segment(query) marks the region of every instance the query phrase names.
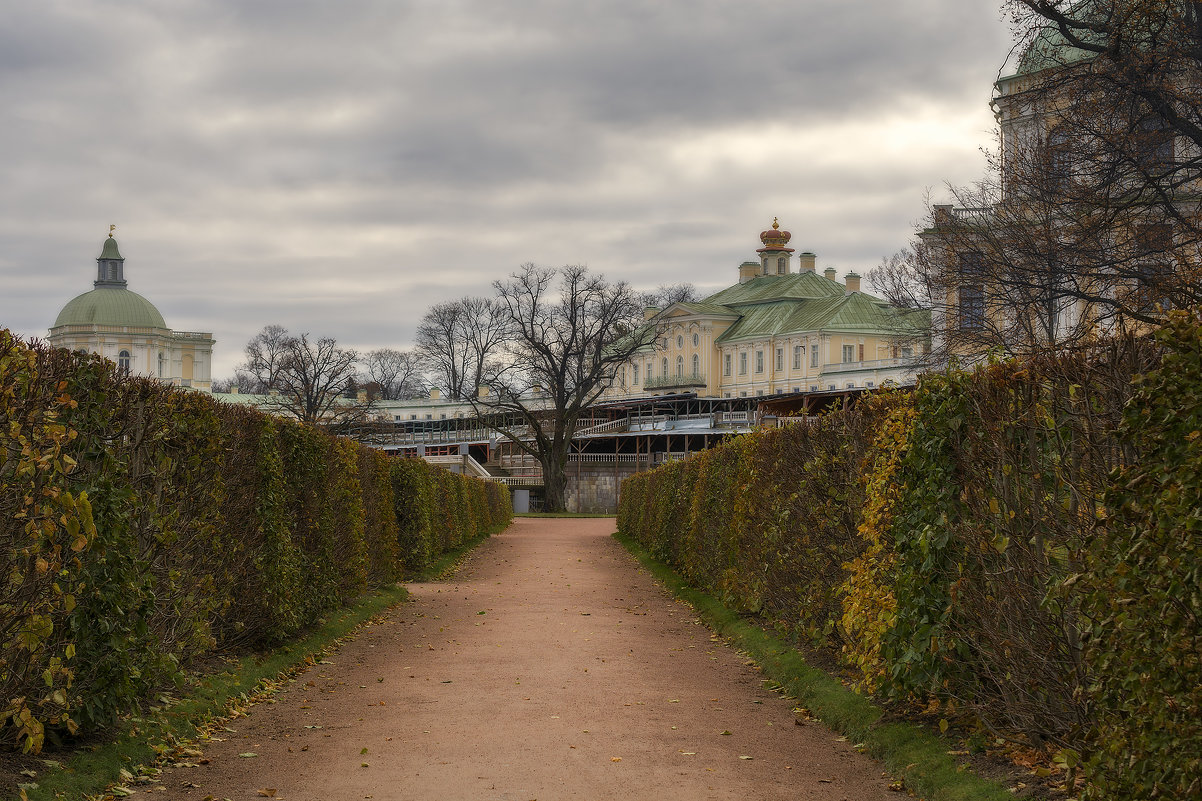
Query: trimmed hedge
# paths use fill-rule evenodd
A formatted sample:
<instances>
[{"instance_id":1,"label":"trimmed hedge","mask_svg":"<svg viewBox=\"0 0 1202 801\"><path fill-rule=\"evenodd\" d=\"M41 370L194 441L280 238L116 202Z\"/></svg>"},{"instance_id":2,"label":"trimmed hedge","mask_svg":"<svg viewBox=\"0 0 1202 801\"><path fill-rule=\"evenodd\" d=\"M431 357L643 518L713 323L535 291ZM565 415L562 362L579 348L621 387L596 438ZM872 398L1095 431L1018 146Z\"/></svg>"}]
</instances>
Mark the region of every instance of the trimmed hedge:
<instances>
[{"instance_id":1,"label":"trimmed hedge","mask_svg":"<svg viewBox=\"0 0 1202 801\"><path fill-rule=\"evenodd\" d=\"M374 586L391 582L466 540L506 525L512 514L505 487L449 473L419 460L403 460L302 425L144 379L119 376L110 361L27 344L0 328L0 532L5 579L0 595L0 743L37 752L48 737L100 728L134 709L152 690L180 680L188 662L215 649L256 647L278 642Z\"/></svg>"},{"instance_id":2,"label":"trimmed hedge","mask_svg":"<svg viewBox=\"0 0 1202 801\"><path fill-rule=\"evenodd\" d=\"M1202 325L1196 315L1177 312L1155 340L1130 338L1096 345L1088 351L925 376L913 393L871 397L855 410L746 437L623 482L618 526L699 586L837 654L866 690L942 713L986 733L1046 751L1072 775L1083 765L1094 798L1196 797L1202 780L1202 579Z\"/></svg>"}]
</instances>

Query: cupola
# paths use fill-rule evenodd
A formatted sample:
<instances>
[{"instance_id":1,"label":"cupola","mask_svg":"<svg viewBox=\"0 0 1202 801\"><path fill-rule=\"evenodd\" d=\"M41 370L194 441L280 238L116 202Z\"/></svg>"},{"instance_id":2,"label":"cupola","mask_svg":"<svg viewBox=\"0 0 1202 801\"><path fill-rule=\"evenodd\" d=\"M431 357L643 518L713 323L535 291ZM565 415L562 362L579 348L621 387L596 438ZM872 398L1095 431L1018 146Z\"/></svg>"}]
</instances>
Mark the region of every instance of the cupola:
<instances>
[{"instance_id":1,"label":"cupola","mask_svg":"<svg viewBox=\"0 0 1202 801\"><path fill-rule=\"evenodd\" d=\"M113 236L115 225L110 225L108 238L104 240L101 253L97 260L97 278L93 285L97 288L105 287L124 288L128 285L123 276L123 267L124 259L119 252L117 244Z\"/></svg>"},{"instance_id":2,"label":"cupola","mask_svg":"<svg viewBox=\"0 0 1202 801\"><path fill-rule=\"evenodd\" d=\"M791 269L790 259L794 249L786 247L791 238L791 233L780 229L778 218L774 218L771 229L761 232L760 237L764 247L758 250L763 275L785 275L790 273Z\"/></svg>"}]
</instances>

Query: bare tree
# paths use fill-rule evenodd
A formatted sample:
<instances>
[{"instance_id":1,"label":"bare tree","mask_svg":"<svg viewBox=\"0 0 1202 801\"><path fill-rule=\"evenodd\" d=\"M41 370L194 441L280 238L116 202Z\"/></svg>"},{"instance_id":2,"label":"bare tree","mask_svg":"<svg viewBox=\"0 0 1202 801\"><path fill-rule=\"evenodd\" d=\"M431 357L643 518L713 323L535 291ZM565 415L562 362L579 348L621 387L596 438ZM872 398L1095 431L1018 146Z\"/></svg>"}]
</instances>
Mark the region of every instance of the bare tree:
<instances>
[{"instance_id":1,"label":"bare tree","mask_svg":"<svg viewBox=\"0 0 1202 801\"><path fill-rule=\"evenodd\" d=\"M488 381L489 394L475 401L477 411L499 431L540 462L543 473L545 507L552 512L565 509L566 467L570 446L582 413L589 408L612 382L616 371L635 351L656 339L657 327L642 322L642 298L624 282L611 283L581 266L566 266L557 270L526 264L506 281L497 281L498 304L505 313L505 367Z\"/></svg>"},{"instance_id":2,"label":"bare tree","mask_svg":"<svg viewBox=\"0 0 1202 801\"><path fill-rule=\"evenodd\" d=\"M330 426L362 418L367 412L369 403L345 399L344 394L354 380L357 354L354 350L340 348L332 337L324 337L311 342L308 333L298 336L283 337L274 391L269 400L269 408L307 423Z\"/></svg>"},{"instance_id":3,"label":"bare tree","mask_svg":"<svg viewBox=\"0 0 1202 801\"><path fill-rule=\"evenodd\" d=\"M431 307L417 328L417 345L418 353L434 384L452 400L470 400L476 395L479 387L487 383L489 376L495 369L493 360L505 338L508 326L506 310L493 298L468 297Z\"/></svg>"},{"instance_id":4,"label":"bare tree","mask_svg":"<svg viewBox=\"0 0 1202 801\"><path fill-rule=\"evenodd\" d=\"M673 284L660 284L655 290L642 293L641 301L644 306L651 306L663 309L677 303L698 302L701 298L696 288L693 284L686 282L680 282Z\"/></svg>"},{"instance_id":5,"label":"bare tree","mask_svg":"<svg viewBox=\"0 0 1202 801\"><path fill-rule=\"evenodd\" d=\"M421 371L418 358L414 353L387 348L381 348L369 352L363 359L364 375L364 383L378 385L380 396L386 400L396 400L416 397L421 394Z\"/></svg>"},{"instance_id":6,"label":"bare tree","mask_svg":"<svg viewBox=\"0 0 1202 801\"><path fill-rule=\"evenodd\" d=\"M913 248L885 261L869 279L892 300L930 309L944 353L978 353L995 347L1015 353L1087 342L1100 335L1158 323L1166 308L1202 302L1202 234L1198 222L1199 156L1202 152L1202 32L1197 3L1146 3L1133 0L1097 0L1069 3L1056 0L1006 0L1021 35L1016 73L999 80L994 106L1002 126L999 146L990 158L990 177L972 187L947 187L955 203L929 206L925 226Z\"/></svg>"},{"instance_id":7,"label":"bare tree","mask_svg":"<svg viewBox=\"0 0 1202 801\"><path fill-rule=\"evenodd\" d=\"M241 382L243 375L250 379L244 384L239 385L240 390L246 392L264 394L273 389L278 389L278 378L285 351L285 342L291 337L286 329L278 324L272 324L266 326L245 345L246 361L237 368L237 379Z\"/></svg>"}]
</instances>

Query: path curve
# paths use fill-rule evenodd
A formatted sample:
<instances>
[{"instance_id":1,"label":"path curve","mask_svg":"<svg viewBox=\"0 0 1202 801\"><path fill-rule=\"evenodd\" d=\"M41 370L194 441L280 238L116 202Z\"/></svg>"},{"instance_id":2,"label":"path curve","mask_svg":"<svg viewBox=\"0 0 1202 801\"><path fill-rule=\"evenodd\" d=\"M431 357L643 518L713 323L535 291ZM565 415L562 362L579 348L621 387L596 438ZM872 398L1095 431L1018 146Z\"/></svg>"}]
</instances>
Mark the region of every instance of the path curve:
<instances>
[{"instance_id":1,"label":"path curve","mask_svg":"<svg viewBox=\"0 0 1202 801\"><path fill-rule=\"evenodd\" d=\"M795 725L791 702L762 688L762 677L665 592L611 536L614 519L522 519L478 548L450 581L411 585L413 600L394 609L330 658L299 676L272 704L258 706L205 749L207 764L165 771L152 795L169 799L259 799L268 794L285 801L488 799L522 801L568 799L654 799L658 801L713 799L820 799L824 801L892 801L881 767L819 724Z\"/></svg>"}]
</instances>

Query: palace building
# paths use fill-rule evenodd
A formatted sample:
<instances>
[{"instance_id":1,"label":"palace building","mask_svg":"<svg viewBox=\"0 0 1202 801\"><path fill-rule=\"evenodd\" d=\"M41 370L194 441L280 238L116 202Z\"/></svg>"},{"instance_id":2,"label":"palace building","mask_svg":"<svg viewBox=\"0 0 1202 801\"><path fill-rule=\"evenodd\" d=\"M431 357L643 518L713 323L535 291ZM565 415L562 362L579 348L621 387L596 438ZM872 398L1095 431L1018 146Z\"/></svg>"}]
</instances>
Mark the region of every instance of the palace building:
<instances>
[{"instance_id":1,"label":"palace building","mask_svg":"<svg viewBox=\"0 0 1202 801\"><path fill-rule=\"evenodd\" d=\"M97 275L93 289L72 299L62 308L49 332L48 341L52 346L98 354L116 363L120 369L135 375L145 376L170 384L209 392L211 377L212 334L207 332L187 332L171 330L158 310L148 299L128 289L124 273L124 261L111 230L97 261Z\"/></svg>"},{"instance_id":2,"label":"palace building","mask_svg":"<svg viewBox=\"0 0 1202 801\"><path fill-rule=\"evenodd\" d=\"M657 327L657 338L618 370L608 398L691 392L701 397L732 398L851 389L872 389L888 384L912 384L916 358L927 348L930 317L928 312L899 309L860 289L860 276L853 272L837 282L834 268L817 272L816 257L812 252L800 252L795 272L790 237L775 219L771 228L761 233L757 257L738 266L738 283L696 303L675 303L666 309L647 308L646 323Z\"/></svg>"}]
</instances>

